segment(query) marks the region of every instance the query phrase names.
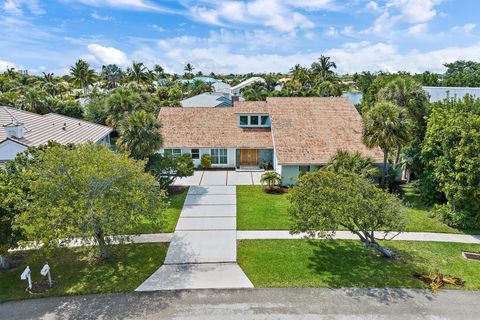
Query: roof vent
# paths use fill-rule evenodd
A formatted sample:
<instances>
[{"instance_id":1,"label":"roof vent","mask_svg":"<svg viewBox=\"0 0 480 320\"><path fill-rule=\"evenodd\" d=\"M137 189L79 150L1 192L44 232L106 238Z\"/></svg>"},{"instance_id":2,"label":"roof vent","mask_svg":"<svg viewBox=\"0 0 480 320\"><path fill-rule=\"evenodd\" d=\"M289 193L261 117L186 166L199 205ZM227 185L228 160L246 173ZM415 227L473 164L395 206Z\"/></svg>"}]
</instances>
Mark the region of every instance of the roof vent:
<instances>
[{"instance_id":1,"label":"roof vent","mask_svg":"<svg viewBox=\"0 0 480 320\"><path fill-rule=\"evenodd\" d=\"M10 123L2 126L5 128L6 137L9 138L13 138L22 139L24 136L24 124L19 122L12 122Z\"/></svg>"}]
</instances>

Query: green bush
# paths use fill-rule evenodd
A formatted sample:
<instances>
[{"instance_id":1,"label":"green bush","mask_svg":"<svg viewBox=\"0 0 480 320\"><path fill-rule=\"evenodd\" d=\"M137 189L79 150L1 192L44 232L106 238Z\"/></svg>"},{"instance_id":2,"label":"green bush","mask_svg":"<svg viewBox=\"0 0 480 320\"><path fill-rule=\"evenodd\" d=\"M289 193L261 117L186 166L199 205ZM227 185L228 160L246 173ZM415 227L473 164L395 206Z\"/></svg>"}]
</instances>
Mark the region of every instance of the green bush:
<instances>
[{"instance_id":1,"label":"green bush","mask_svg":"<svg viewBox=\"0 0 480 320\"><path fill-rule=\"evenodd\" d=\"M281 187L282 179L281 175L274 171L270 171L272 172L267 172L262 175L260 180L262 185L265 192L272 192L277 190Z\"/></svg>"},{"instance_id":2,"label":"green bush","mask_svg":"<svg viewBox=\"0 0 480 320\"><path fill-rule=\"evenodd\" d=\"M473 226L470 217L468 213L460 211L456 211L452 209L449 205L445 204L440 205L436 204L432 210L432 215L440 220L446 224L452 227L464 229Z\"/></svg>"},{"instance_id":3,"label":"green bush","mask_svg":"<svg viewBox=\"0 0 480 320\"><path fill-rule=\"evenodd\" d=\"M212 159L210 155L208 154L203 154L201 158L201 166L203 169L207 169L211 168L212 164Z\"/></svg>"}]
</instances>

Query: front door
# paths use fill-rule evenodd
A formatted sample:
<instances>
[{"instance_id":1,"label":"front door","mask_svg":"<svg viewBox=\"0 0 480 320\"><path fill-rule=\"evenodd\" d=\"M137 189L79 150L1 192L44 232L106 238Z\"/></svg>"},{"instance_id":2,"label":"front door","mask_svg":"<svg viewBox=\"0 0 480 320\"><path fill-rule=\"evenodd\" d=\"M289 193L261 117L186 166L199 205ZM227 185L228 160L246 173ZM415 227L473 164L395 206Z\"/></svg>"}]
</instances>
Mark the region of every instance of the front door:
<instances>
[{"instance_id":1,"label":"front door","mask_svg":"<svg viewBox=\"0 0 480 320\"><path fill-rule=\"evenodd\" d=\"M258 165L258 149L241 149L240 152L240 165L250 166L254 166Z\"/></svg>"}]
</instances>

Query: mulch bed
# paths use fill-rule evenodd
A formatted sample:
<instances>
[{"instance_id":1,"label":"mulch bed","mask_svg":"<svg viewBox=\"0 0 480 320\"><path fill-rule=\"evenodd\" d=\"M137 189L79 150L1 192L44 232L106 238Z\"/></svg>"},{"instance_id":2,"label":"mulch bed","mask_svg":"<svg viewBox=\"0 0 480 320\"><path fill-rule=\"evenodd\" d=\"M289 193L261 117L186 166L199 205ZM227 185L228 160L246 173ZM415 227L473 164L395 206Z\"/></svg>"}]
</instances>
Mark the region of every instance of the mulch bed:
<instances>
[{"instance_id":1,"label":"mulch bed","mask_svg":"<svg viewBox=\"0 0 480 320\"><path fill-rule=\"evenodd\" d=\"M167 190L167 194L170 196L173 196L181 194L185 191L186 187L182 186L169 186Z\"/></svg>"}]
</instances>

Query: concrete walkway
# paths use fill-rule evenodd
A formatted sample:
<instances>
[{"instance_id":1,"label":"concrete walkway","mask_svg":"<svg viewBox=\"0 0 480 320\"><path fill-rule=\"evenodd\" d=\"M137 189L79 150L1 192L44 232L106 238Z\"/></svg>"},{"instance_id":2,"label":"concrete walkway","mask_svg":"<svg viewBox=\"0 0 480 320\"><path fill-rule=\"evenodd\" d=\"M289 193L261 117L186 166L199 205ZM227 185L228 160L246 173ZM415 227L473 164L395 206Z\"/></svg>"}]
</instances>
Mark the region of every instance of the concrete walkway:
<instances>
[{"instance_id":1,"label":"concrete walkway","mask_svg":"<svg viewBox=\"0 0 480 320\"><path fill-rule=\"evenodd\" d=\"M192 176L178 179L175 181L175 185L186 186L217 186L256 185L261 185L260 181L261 177L265 172L263 171L246 171L224 170L201 171L197 170Z\"/></svg>"},{"instance_id":2,"label":"concrete walkway","mask_svg":"<svg viewBox=\"0 0 480 320\"><path fill-rule=\"evenodd\" d=\"M252 284L236 262L236 186L191 186L189 190L183 208L170 244L164 264L142 284L135 291L146 291L188 289L229 288L253 288Z\"/></svg>"},{"instance_id":3,"label":"concrete walkway","mask_svg":"<svg viewBox=\"0 0 480 320\"><path fill-rule=\"evenodd\" d=\"M480 244L480 235L451 234L443 233L415 232L404 232L400 234L393 232L386 236L387 240L418 241L447 242L459 243ZM248 239L300 239L305 237L305 234L299 234L291 235L288 230L275 230L267 231L260 230L258 231L237 231L237 239L241 240ZM348 231L337 231L332 239L358 240L358 236ZM382 232L376 232L375 234L377 238L382 238L386 235Z\"/></svg>"}]
</instances>

